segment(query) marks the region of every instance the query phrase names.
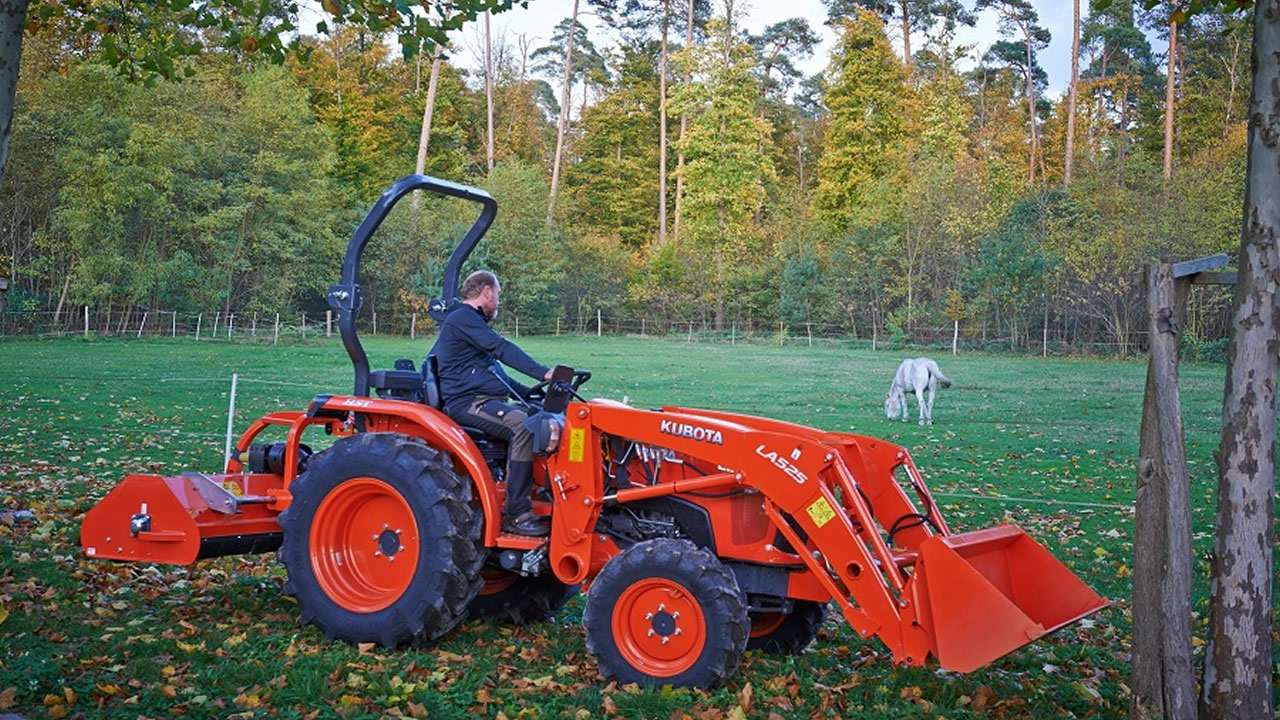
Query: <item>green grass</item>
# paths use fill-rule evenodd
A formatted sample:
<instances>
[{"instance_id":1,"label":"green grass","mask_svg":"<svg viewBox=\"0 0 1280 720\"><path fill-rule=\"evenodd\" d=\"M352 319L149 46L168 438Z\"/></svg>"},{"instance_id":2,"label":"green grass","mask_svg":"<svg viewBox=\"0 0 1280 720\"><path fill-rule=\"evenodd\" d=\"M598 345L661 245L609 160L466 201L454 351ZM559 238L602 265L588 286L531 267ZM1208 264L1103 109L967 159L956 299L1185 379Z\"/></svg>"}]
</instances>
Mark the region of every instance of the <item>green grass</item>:
<instances>
[{"instance_id":1,"label":"green grass","mask_svg":"<svg viewBox=\"0 0 1280 720\"><path fill-rule=\"evenodd\" d=\"M625 338L561 337L521 340L535 358L592 369L587 395L629 399L640 407L676 404L727 409L891 439L910 448L956 532L1013 520L1112 603L1110 609L968 675L894 666L879 641L862 641L837 617L829 620L814 648L800 657L780 658L751 652L730 686L711 693L687 690L629 691L601 681L581 636L579 599L553 623L520 629L470 622L434 648L372 653L326 642L314 628L297 626L295 604L281 592L283 574L270 556L225 557L186 568L89 562L75 543L83 513L128 471L219 470L231 373L240 373L235 432L266 410L303 408L314 394L350 392L350 365L337 339L281 347L189 341L10 341L1 343L0 400L9 412L0 440L1 512L32 509L36 521L0 522L0 636L0 692L12 688L12 708L33 718L83 712L87 718L185 717L377 717L425 708L431 718L667 717L982 717L1121 716L1126 713L1134 466L1145 364L1134 362L973 355L937 358L956 386L939 394L932 428L888 421L880 406L900 354L827 348L711 345ZM1197 633L1205 620L1215 481L1211 454L1217 445L1223 367L1185 366L1182 381L1194 509ZM378 338L366 342L375 367L388 367L397 356L422 357L430 343Z\"/></svg>"}]
</instances>

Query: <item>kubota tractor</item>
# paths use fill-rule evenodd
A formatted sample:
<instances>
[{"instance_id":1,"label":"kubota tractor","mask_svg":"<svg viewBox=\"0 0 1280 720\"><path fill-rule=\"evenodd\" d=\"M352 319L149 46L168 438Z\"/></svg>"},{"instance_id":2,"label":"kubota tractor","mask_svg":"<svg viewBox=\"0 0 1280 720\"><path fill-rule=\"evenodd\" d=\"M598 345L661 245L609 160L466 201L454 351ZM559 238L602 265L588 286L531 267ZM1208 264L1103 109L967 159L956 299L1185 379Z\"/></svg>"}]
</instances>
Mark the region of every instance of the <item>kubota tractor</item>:
<instances>
[{"instance_id":1,"label":"kubota tractor","mask_svg":"<svg viewBox=\"0 0 1280 720\"><path fill-rule=\"evenodd\" d=\"M129 475L85 516L81 538L85 553L97 559L185 564L220 555L277 550L302 619L330 638L394 646L435 640L472 615L523 623L549 618L582 588L588 588L583 615L587 646L605 677L656 685L712 687L732 675L748 647L793 654L811 643L831 603L861 637L878 636L899 664L920 665L932 654L943 668L968 672L1101 608L1107 603L1013 524L962 533L951 532L906 449L882 440L732 413L676 407L648 410L577 394L590 373L562 368L531 395L541 455L536 465L537 511L550 515L549 538L501 534L505 447L476 429L461 427L441 412L432 362L397 361L395 370L372 371L355 329L361 296L357 278L363 248L396 201L412 191L426 190L479 203L480 215L448 260L441 299L431 305L438 320L454 308L459 268L495 218L496 201L482 190L412 175L386 191L351 238L339 283L328 291L356 376L352 395L319 394L304 411L269 413L245 430L222 474ZM313 454L303 441L319 430L339 437L329 448ZM254 442L270 426L287 433L283 443Z\"/></svg>"}]
</instances>

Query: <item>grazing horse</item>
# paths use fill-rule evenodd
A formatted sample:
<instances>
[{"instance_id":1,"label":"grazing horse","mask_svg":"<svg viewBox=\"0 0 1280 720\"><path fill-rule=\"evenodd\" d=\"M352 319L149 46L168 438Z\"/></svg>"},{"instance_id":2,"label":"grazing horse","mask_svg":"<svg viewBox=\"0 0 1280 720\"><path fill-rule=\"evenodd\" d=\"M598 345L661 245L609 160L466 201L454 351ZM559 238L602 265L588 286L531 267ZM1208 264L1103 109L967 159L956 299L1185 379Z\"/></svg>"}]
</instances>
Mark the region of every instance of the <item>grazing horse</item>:
<instances>
[{"instance_id":1,"label":"grazing horse","mask_svg":"<svg viewBox=\"0 0 1280 720\"><path fill-rule=\"evenodd\" d=\"M886 415L889 419L896 419L900 412L903 422L908 421L909 413L905 392L915 392L919 405L919 425L932 424L932 412L936 388L940 386L944 388L950 387L952 383L950 379L943 375L935 360L923 357L903 361L898 368L884 403ZM927 390L927 401L925 396Z\"/></svg>"}]
</instances>

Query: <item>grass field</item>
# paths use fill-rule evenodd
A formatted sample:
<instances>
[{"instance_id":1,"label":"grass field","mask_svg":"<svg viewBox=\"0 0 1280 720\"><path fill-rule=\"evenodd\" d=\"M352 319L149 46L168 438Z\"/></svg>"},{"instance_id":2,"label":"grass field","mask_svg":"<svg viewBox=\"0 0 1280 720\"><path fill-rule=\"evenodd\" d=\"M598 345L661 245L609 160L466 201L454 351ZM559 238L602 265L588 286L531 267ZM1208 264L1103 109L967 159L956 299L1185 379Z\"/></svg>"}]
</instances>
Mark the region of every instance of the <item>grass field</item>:
<instances>
[{"instance_id":1,"label":"grass field","mask_svg":"<svg viewBox=\"0 0 1280 720\"><path fill-rule=\"evenodd\" d=\"M751 652L731 684L714 692L621 688L602 682L584 648L578 599L553 623L520 628L470 622L431 649L376 653L327 643L315 629L297 626L294 602L282 594L283 574L270 555L217 559L182 568L88 562L75 543L81 515L128 471L220 470L231 373L240 373L235 432L266 410L302 409L316 392L351 392L350 363L336 339L282 347L184 341L12 341L0 343L0 400L8 411L0 447L0 707L34 718L280 717L580 718L1005 717L1117 717L1126 715L1134 468L1145 364L1132 362L976 355L938 358L956 386L939 394L932 428L888 421L880 404L901 354L816 348L709 345L626 338L560 337L522 340L531 355L593 370L586 395L629 399L637 406L676 404L727 409L889 438L910 448L954 531L974 529L1007 520L1020 524L1114 605L1101 613L968 675L893 666L879 641L863 642L836 616L805 655L783 658ZM1181 377L1194 510L1197 633L1205 619L1216 447L1223 377L1222 366L1186 366ZM375 367L389 367L396 356L422 357L427 341L366 340ZM31 510L35 520L15 518L16 510Z\"/></svg>"}]
</instances>

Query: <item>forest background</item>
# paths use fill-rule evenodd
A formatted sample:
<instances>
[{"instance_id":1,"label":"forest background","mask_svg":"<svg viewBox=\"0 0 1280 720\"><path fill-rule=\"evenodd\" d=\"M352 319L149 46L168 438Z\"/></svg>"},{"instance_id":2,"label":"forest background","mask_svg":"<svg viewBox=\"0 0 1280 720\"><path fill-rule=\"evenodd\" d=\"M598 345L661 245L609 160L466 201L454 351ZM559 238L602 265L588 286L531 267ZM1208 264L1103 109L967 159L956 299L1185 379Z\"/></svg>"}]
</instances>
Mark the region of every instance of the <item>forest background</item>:
<instances>
[{"instance_id":1,"label":"forest background","mask_svg":"<svg viewBox=\"0 0 1280 720\"><path fill-rule=\"evenodd\" d=\"M1038 349L1046 336L1069 348L1135 350L1144 343L1143 262L1188 258L1237 249L1244 179L1250 18L1205 12L1183 23L1168 5L1147 12L1124 1L1082 10L1074 99L1046 100L1047 77L1036 59L1049 37L1027 0L825 0L828 17L792 19L750 34L741 1L619 0L581 3L611 29L609 45L569 17L543 47L506 34L486 40L490 61L471 71L431 55L405 60L367 27L337 25L328 36L303 39L307 57L276 65L246 42L231 50L210 42L184 82L132 82L100 61L107 36L52 18L26 38L8 164L0 190L0 277L9 277L9 314L51 312L71 324L73 308L87 305L130 328L145 311L324 314L324 289L336 279L347 237L384 187L413 170L484 187L499 200L499 219L471 261L504 278L504 314L527 332L594 328L598 318L692 323L711 331L759 328L802 333L816 323L846 336L932 341L958 330L971 345ZM438 294L443 263L475 212L452 201L425 200L394 213L369 249L361 282L366 306L384 328L426 330L425 305ZM1184 343L1194 353L1213 358L1225 348L1228 291L1196 288ZM998 13L1003 38L986 48L959 44L956 31L981 11ZM816 22L830 23L838 35L824 72L805 78L795 65L817 46ZM1154 54L1147 32L1168 34L1171 53ZM152 13L149 32L165 21Z\"/></svg>"}]
</instances>

